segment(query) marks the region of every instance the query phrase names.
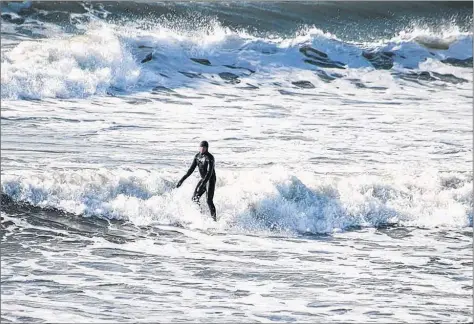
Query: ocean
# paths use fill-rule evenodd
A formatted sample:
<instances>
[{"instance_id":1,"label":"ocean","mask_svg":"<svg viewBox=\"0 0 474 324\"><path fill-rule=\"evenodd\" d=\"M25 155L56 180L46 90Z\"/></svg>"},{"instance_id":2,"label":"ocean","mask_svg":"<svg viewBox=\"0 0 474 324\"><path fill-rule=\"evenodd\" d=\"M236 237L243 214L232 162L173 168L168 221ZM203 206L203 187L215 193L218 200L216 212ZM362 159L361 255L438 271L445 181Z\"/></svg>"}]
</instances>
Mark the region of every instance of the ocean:
<instances>
[{"instance_id":1,"label":"ocean","mask_svg":"<svg viewBox=\"0 0 474 324\"><path fill-rule=\"evenodd\" d=\"M204 2L1 2L1 322L285 322L472 323L473 145L473 76L473 2L302 2L212 1ZM213 222L203 196L200 207L190 199L200 176L196 170L179 189L175 185L186 172L204 139L216 161L217 180L214 200L219 221Z\"/></svg>"}]
</instances>

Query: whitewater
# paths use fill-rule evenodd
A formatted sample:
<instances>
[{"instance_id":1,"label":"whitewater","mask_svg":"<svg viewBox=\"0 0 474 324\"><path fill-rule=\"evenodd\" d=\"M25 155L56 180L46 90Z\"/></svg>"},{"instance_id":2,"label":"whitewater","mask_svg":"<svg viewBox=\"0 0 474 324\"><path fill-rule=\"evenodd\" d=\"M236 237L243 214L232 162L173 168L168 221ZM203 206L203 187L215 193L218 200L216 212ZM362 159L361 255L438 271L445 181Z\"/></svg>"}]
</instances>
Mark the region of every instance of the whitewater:
<instances>
[{"instance_id":1,"label":"whitewater","mask_svg":"<svg viewBox=\"0 0 474 324\"><path fill-rule=\"evenodd\" d=\"M344 3L340 2L258 3L152 3L146 2L94 3L25 2L1 3L1 318L2 322L426 322L472 322L472 46L472 3ZM175 185L188 169L202 139L208 141L216 162L217 183L215 197L218 221L212 220L203 197L201 207L190 200L198 178L197 170L178 190Z\"/></svg>"}]
</instances>

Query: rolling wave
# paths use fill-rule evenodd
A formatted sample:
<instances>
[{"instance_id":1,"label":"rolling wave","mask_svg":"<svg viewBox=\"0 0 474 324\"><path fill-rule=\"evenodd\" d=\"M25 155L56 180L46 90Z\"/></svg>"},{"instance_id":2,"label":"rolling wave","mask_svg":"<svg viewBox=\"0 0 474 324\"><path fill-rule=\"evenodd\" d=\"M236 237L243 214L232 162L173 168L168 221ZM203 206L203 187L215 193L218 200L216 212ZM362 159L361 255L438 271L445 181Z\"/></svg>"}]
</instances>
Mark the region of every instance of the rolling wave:
<instances>
[{"instance_id":1,"label":"rolling wave","mask_svg":"<svg viewBox=\"0 0 474 324\"><path fill-rule=\"evenodd\" d=\"M365 75L376 72L374 78L396 87L406 84L433 83L458 86L472 82L472 33L468 27L473 17L466 9L469 5L457 3L440 5L393 3L386 7L380 4L320 3L236 4L192 3L35 3L2 3L2 56L1 99L82 98L94 95L118 95L133 92L148 92L157 87L172 89L185 86L214 85L233 86L246 84L246 88L271 87L283 81L283 87L317 88L318 84L341 80L349 86L384 89L386 84L364 85L359 81ZM339 16L343 14L360 24L356 35L348 34L349 24L324 22L328 15ZM294 80L288 78L302 71L310 71L317 80ZM408 12L422 16L390 24L394 17L407 17ZM362 32L367 17L371 17L370 32ZM265 32L262 21L275 27L271 33ZM275 26L274 19L285 26L281 31Z\"/></svg>"},{"instance_id":2,"label":"rolling wave","mask_svg":"<svg viewBox=\"0 0 474 324\"><path fill-rule=\"evenodd\" d=\"M204 30L184 31L157 27L151 31L125 26L110 25L103 22L95 22L87 26L82 35L62 35L57 38L23 41L2 56L2 99L82 98L94 95L150 91L159 85L171 89L192 84L203 83L217 85L248 83L255 86L270 86L277 81L299 71L311 71L317 78L317 82L331 82L337 78L351 84L355 72L359 77L378 70L391 83L400 85L400 80L419 83L433 81L450 85L456 85L472 82L472 76L469 69L472 65L472 35L455 29L438 35L425 31L415 30L410 33L404 32L387 41L375 43L347 43L330 34L314 28L303 29L291 38L261 38L253 36L245 31L232 31L215 23L210 31L208 26Z\"/></svg>"},{"instance_id":3,"label":"rolling wave","mask_svg":"<svg viewBox=\"0 0 474 324\"><path fill-rule=\"evenodd\" d=\"M460 228L472 225L472 176L468 174L428 172L416 175L374 176L353 176L346 178L324 178L306 175L299 176L273 169L265 172L223 172L217 183L215 203L219 213L218 226L223 229L250 232L270 231L318 234L363 227L377 227L391 225L432 228L437 226ZM60 172L17 176L13 175L2 176L2 198L17 203L26 203L36 207L53 209L82 216L127 221L139 226L154 224L183 226L191 228L209 228L215 226L207 213L207 207L198 208L188 196L192 190L193 180L189 181L179 189L174 189L173 175L143 170L130 171L120 170L81 170L74 172Z\"/></svg>"}]
</instances>

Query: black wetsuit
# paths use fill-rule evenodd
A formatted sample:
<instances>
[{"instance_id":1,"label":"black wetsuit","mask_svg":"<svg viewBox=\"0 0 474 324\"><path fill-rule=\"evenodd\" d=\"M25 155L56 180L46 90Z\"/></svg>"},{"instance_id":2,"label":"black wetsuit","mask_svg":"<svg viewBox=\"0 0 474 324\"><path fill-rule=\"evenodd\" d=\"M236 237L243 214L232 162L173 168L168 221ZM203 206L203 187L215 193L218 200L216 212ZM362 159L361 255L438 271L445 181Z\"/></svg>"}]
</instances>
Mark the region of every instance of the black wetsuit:
<instances>
[{"instance_id":1,"label":"black wetsuit","mask_svg":"<svg viewBox=\"0 0 474 324\"><path fill-rule=\"evenodd\" d=\"M201 178L197 185L193 195L192 200L199 204L199 199L206 191L207 195L207 203L209 207L211 215L215 221L216 219L216 210L213 202L216 180L215 165L215 161L213 155L208 152L198 153L194 158L193 162L188 171L178 183L178 188L184 180L192 174L197 165Z\"/></svg>"}]
</instances>

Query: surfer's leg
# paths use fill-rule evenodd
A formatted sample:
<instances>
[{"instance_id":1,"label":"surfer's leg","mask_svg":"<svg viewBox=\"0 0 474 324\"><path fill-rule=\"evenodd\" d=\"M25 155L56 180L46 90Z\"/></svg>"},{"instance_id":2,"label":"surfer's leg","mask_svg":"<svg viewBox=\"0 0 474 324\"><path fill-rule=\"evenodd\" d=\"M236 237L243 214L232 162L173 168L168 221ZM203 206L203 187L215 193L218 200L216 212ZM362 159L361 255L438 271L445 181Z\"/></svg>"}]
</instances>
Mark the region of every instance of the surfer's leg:
<instances>
[{"instance_id":1,"label":"surfer's leg","mask_svg":"<svg viewBox=\"0 0 474 324\"><path fill-rule=\"evenodd\" d=\"M215 180L210 179L208 184L207 187L207 204L208 204L211 215L215 222L216 220L217 222L216 215L216 209L214 205L213 200L215 188Z\"/></svg>"},{"instance_id":2,"label":"surfer's leg","mask_svg":"<svg viewBox=\"0 0 474 324\"><path fill-rule=\"evenodd\" d=\"M203 195L206 190L206 188L205 187L200 190L199 190L201 186L202 180L200 180L197 185L194 192L192 199L193 201L199 205L200 205L199 201L201 196Z\"/></svg>"}]
</instances>

